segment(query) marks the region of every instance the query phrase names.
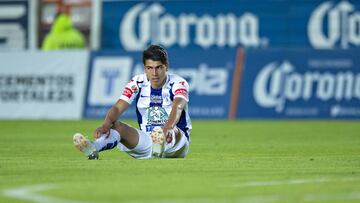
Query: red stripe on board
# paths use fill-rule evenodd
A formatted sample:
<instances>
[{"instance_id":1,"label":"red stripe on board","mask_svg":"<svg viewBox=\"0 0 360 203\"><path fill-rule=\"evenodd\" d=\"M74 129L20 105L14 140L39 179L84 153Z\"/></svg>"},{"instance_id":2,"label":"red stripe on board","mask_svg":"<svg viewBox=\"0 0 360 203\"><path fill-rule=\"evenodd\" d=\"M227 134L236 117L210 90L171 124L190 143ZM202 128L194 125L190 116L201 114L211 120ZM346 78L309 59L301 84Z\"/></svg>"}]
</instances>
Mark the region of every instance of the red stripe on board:
<instances>
[{"instance_id":1,"label":"red stripe on board","mask_svg":"<svg viewBox=\"0 0 360 203\"><path fill-rule=\"evenodd\" d=\"M232 120L236 119L238 106L239 96L240 98L240 85L243 67L244 57L244 50L243 48L239 48L237 51L236 60L236 65L233 73L233 77L230 102L229 117L227 117L231 120Z\"/></svg>"}]
</instances>

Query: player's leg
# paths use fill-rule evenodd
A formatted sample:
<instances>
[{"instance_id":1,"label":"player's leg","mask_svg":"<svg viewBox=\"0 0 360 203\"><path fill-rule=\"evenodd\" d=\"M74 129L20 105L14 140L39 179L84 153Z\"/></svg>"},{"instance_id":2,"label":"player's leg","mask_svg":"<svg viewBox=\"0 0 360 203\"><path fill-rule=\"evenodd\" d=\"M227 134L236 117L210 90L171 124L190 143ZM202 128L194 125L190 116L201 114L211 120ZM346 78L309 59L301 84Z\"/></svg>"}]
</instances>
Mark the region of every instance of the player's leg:
<instances>
[{"instance_id":1,"label":"player's leg","mask_svg":"<svg viewBox=\"0 0 360 203\"><path fill-rule=\"evenodd\" d=\"M80 133L76 133L73 138L74 143L75 147L79 149L89 159L98 159L98 152L112 149L117 146L120 142L127 147L131 149L137 145L139 140L139 136L137 130L126 124L121 122L116 122L111 130L110 128L109 136L107 137L103 134L99 136L99 138L92 142Z\"/></svg>"},{"instance_id":2,"label":"player's leg","mask_svg":"<svg viewBox=\"0 0 360 203\"><path fill-rule=\"evenodd\" d=\"M97 152L99 152L112 149L117 146L121 139L119 132L113 129L110 129L109 136L107 137L103 134L100 135L99 138L94 141L93 144Z\"/></svg>"},{"instance_id":3,"label":"player's leg","mask_svg":"<svg viewBox=\"0 0 360 203\"><path fill-rule=\"evenodd\" d=\"M83 152L85 156L89 159L98 159L99 157L98 152L106 150L109 150L115 147L120 141L120 135L116 130L112 129L110 129L109 136L106 138L103 134L97 139L93 142L91 141L86 137L80 133L76 133L73 138L73 142L76 148L77 148L82 152Z\"/></svg>"},{"instance_id":4,"label":"player's leg","mask_svg":"<svg viewBox=\"0 0 360 203\"><path fill-rule=\"evenodd\" d=\"M110 133L108 137L104 135L100 135L100 137L94 141L94 146L98 152L102 152L101 151L113 149L115 147L120 143L127 147L127 148L132 149L136 147L139 141L139 135L136 129L130 126L125 123L118 121L116 121L110 131Z\"/></svg>"},{"instance_id":5,"label":"player's leg","mask_svg":"<svg viewBox=\"0 0 360 203\"><path fill-rule=\"evenodd\" d=\"M115 122L112 128L112 129L117 131L119 134L121 138L120 141L123 145L130 149L132 149L136 147L138 145L139 141L139 135L138 130L132 127L127 124L120 121L116 121L118 122Z\"/></svg>"},{"instance_id":6,"label":"player's leg","mask_svg":"<svg viewBox=\"0 0 360 203\"><path fill-rule=\"evenodd\" d=\"M152 146L152 142L150 137L143 132L128 125L121 122L118 122L114 124L113 128L117 130L122 136L121 135L121 140L118 146L120 150L125 152L131 156L138 159L146 159L151 158Z\"/></svg>"},{"instance_id":7,"label":"player's leg","mask_svg":"<svg viewBox=\"0 0 360 203\"><path fill-rule=\"evenodd\" d=\"M164 135L163 129L159 127L155 127L152 132L152 136L151 134L153 144L152 145L152 153L153 157L172 158L184 158L186 155L188 151L189 147L189 142L187 137L184 132L180 129L176 127L173 130L169 131L167 135ZM189 134L190 132L191 131L186 132Z\"/></svg>"}]
</instances>

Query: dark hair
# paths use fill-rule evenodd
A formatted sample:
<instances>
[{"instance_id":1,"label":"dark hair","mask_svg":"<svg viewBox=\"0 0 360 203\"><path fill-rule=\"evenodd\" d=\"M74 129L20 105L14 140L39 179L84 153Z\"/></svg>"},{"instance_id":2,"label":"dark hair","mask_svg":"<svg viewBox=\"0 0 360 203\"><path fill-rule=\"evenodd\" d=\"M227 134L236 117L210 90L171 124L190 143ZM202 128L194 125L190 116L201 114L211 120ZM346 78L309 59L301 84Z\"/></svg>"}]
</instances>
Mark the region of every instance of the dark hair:
<instances>
[{"instance_id":1,"label":"dark hair","mask_svg":"<svg viewBox=\"0 0 360 203\"><path fill-rule=\"evenodd\" d=\"M145 61L150 59L154 61L160 61L162 64L169 65L168 60L168 55L166 51L162 46L158 45L150 45L147 49L143 51L143 63L145 66Z\"/></svg>"}]
</instances>

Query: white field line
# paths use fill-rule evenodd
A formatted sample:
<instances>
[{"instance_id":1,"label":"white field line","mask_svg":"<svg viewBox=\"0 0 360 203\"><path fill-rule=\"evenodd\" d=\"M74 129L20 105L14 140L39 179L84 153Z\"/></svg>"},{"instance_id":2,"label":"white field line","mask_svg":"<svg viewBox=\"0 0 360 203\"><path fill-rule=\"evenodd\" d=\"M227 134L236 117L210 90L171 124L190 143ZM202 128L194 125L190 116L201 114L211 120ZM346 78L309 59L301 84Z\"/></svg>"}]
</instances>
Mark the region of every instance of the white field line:
<instances>
[{"instance_id":1,"label":"white field line","mask_svg":"<svg viewBox=\"0 0 360 203\"><path fill-rule=\"evenodd\" d=\"M4 190L3 194L8 197L24 200L36 203L86 203L84 202L83 202L68 200L57 198L39 194L35 194L38 192L57 188L57 186L52 184L38 184L40 185L27 186L16 188Z\"/></svg>"},{"instance_id":2,"label":"white field line","mask_svg":"<svg viewBox=\"0 0 360 203\"><path fill-rule=\"evenodd\" d=\"M350 178L344 178L338 179L332 178L328 178L308 179L295 179L283 180L263 181L254 181L239 183L223 186L226 187L254 187L269 186L288 185L310 184L322 183L331 182L345 182L360 181L360 178L352 178L348 177Z\"/></svg>"},{"instance_id":3,"label":"white field line","mask_svg":"<svg viewBox=\"0 0 360 203\"><path fill-rule=\"evenodd\" d=\"M224 202L245 203L264 203L287 202L318 202L341 201L349 201L360 200L360 192L353 192L349 193L338 193L332 194L334 193L308 194L303 195L305 196L295 197L290 195L278 194L268 195L264 195L244 196L240 198L226 198L222 197L216 198L217 197L212 198L206 197L191 198L171 199L146 200L137 200L125 201L122 203L145 203L143 202L150 203L184 203L182 202L191 203L220 203Z\"/></svg>"},{"instance_id":4,"label":"white field line","mask_svg":"<svg viewBox=\"0 0 360 203\"><path fill-rule=\"evenodd\" d=\"M186 197L179 199L168 199L148 200L137 200L125 201L121 203L145 203L143 202L150 203L185 203L183 202L190 203L219 203L226 202L247 203L269 203L278 202L282 200L281 196L275 195L258 195L256 196L247 196L240 198L227 198L221 197L217 198L215 197L211 198L207 197L202 197L186 198Z\"/></svg>"},{"instance_id":5,"label":"white field line","mask_svg":"<svg viewBox=\"0 0 360 203\"><path fill-rule=\"evenodd\" d=\"M143 199L127 201L123 203L141 203L145 202L150 203L180 203L184 202L191 203L209 203L230 202L228 201L239 203L270 203L282 201L288 201L292 200L291 196L280 194L274 194L272 195L264 195L244 196L240 198L233 198L215 197L211 198L207 197L172 199L145 200ZM38 184L40 185L27 186L4 190L4 195L10 197L36 203L87 203L85 202L75 201L62 199L39 194L35 194L38 192L59 188L53 184ZM270 181L255 181L238 184L237 187L248 187L267 186L300 184L319 183L339 181L343 182L350 181L360 181L360 178L349 178L335 179L323 178L321 179L301 179ZM342 200L360 200L360 191L359 192L337 193L303 194L301 202L310 202Z\"/></svg>"},{"instance_id":6,"label":"white field line","mask_svg":"<svg viewBox=\"0 0 360 203\"><path fill-rule=\"evenodd\" d=\"M358 192L345 193L327 194L309 194L305 195L303 199L304 199L305 202L314 202L319 201L326 202L330 201L349 200L360 200L360 191Z\"/></svg>"}]
</instances>

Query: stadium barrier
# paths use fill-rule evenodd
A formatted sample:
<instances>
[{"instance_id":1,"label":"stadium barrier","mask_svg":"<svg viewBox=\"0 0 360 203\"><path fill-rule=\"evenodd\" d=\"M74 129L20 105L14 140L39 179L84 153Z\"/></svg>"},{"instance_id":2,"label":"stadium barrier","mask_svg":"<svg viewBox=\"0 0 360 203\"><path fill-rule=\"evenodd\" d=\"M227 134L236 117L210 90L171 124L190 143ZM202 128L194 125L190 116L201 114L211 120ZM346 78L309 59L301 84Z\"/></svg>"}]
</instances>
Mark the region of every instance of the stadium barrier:
<instances>
[{"instance_id":1,"label":"stadium barrier","mask_svg":"<svg viewBox=\"0 0 360 203\"><path fill-rule=\"evenodd\" d=\"M37 43L36 33L37 29L36 27L37 7L37 1L27 0L1 0L0 3L0 51L27 50L32 50L36 49Z\"/></svg>"},{"instance_id":2,"label":"stadium barrier","mask_svg":"<svg viewBox=\"0 0 360 203\"><path fill-rule=\"evenodd\" d=\"M243 66L241 86L237 114L237 118L276 118L289 119L293 118L332 119L360 119L360 67L359 50L354 49L350 50L322 50L322 51L310 49L268 49L266 50L246 50L245 62Z\"/></svg>"},{"instance_id":3,"label":"stadium barrier","mask_svg":"<svg viewBox=\"0 0 360 203\"><path fill-rule=\"evenodd\" d=\"M193 118L210 119L248 119L277 118L281 119L296 118L331 119L360 119L360 63L356 49L346 50L281 49L245 49L239 48L236 53L231 49L218 50L212 49L204 52L200 49L190 49L185 51L178 48L172 48L168 50L170 58L170 71L179 74L189 81L190 89L189 111ZM0 119L66 119L101 118L105 116L106 112L122 93L122 87L130 80L133 75L142 73L141 52L111 51L96 51L92 52L80 51L69 52L61 51L57 52L19 52L1 53L0 58ZM124 116L128 118L136 118L133 104Z\"/></svg>"},{"instance_id":4,"label":"stadium barrier","mask_svg":"<svg viewBox=\"0 0 360 203\"><path fill-rule=\"evenodd\" d=\"M9 52L0 54L0 119L82 119L82 113L87 73L88 51L72 51L70 52Z\"/></svg>"},{"instance_id":5,"label":"stadium barrier","mask_svg":"<svg viewBox=\"0 0 360 203\"><path fill-rule=\"evenodd\" d=\"M100 13L101 30L100 49L120 49L128 51L141 51L151 43L159 43L168 48L182 48L186 49L201 48L205 50L214 49L245 47L246 48L262 48L300 47L318 49L345 49L360 47L360 34L359 29L360 17L360 1L351 0L333 1L329 0L315 1L298 0L300 1L286 0L277 1L261 0L254 1L242 0L227 0L226 2L209 0L195 1L146 1L103 0Z\"/></svg>"},{"instance_id":6,"label":"stadium barrier","mask_svg":"<svg viewBox=\"0 0 360 203\"><path fill-rule=\"evenodd\" d=\"M11 53L4 52L0 53L0 119L63 119L102 118L108 109L122 93L121 87L129 81L133 75L142 72L141 51L151 43L162 44L169 52L171 70L187 79L190 85L190 112L193 118L217 119L298 118L311 118L358 119L360 115L359 92L360 87L358 54L360 45L360 1L349 0L331 1L274 1L260 0L255 2L246 0L210 1L137 1L107 0L95 1L93 9L92 31L92 42L97 51L69 52L17 52L21 50L36 50L36 15L37 1L23 0L14 1L2 0L0 4L0 50L19 50ZM135 118L135 109L130 109L124 116L128 118Z\"/></svg>"},{"instance_id":7,"label":"stadium barrier","mask_svg":"<svg viewBox=\"0 0 360 203\"><path fill-rule=\"evenodd\" d=\"M170 61L170 71L178 74L184 77L189 82L190 90L190 105L189 110L191 115L195 118L202 118L225 119L228 117L232 79L232 75L234 68L235 54L230 49L226 51L216 50L210 50L205 53L201 50L192 49L186 51L174 48L168 50ZM91 118L103 117L111 106L120 96L123 90L118 88L125 86L130 80L133 75L143 73L142 56L142 52L108 51L100 51L98 52L92 52L90 59L90 67L85 104L84 117ZM126 112L125 117L136 118L135 111L136 110L132 109Z\"/></svg>"}]
</instances>

